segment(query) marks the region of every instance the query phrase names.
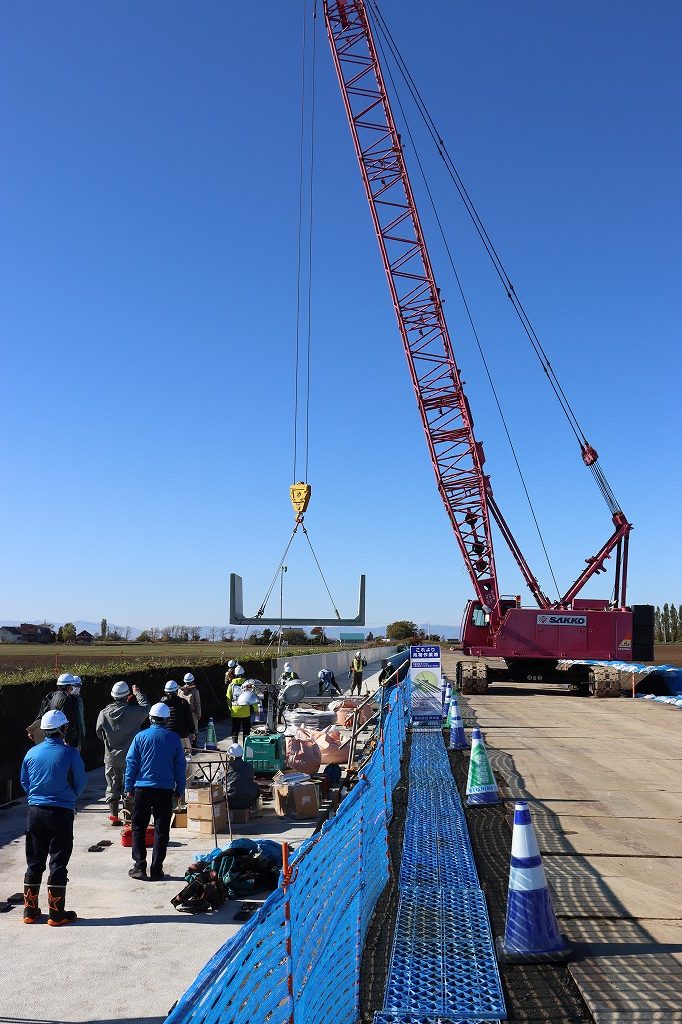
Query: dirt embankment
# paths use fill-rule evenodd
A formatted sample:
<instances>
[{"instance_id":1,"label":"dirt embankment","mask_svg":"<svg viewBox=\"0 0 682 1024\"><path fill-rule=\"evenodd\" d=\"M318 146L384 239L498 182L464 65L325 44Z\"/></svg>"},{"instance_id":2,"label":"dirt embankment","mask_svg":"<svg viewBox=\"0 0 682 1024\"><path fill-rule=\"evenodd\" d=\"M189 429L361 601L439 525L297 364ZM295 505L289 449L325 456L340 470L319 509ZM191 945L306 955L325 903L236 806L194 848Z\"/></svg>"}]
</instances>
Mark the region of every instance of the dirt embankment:
<instances>
[{"instance_id":1,"label":"dirt embankment","mask_svg":"<svg viewBox=\"0 0 682 1024\"><path fill-rule=\"evenodd\" d=\"M31 743L26 734L26 727L35 720L44 696L56 688L54 682L47 684L29 683L0 687L0 734L2 738L0 753L0 804L8 798L7 782L12 781L14 795L22 793L18 785L20 768L23 758ZM110 691L113 684L123 676L117 675L89 679L84 674L82 691L86 731L85 745L81 751L87 770L94 768L103 763L103 746L94 732L99 711L111 701ZM202 702L202 725L211 716L217 719L224 718L227 712L224 681L225 667L223 663L193 669ZM185 673L193 670L188 666L167 666L138 672L131 672L123 677L130 685L136 684L153 703L162 697L165 682L172 678L180 682ZM247 675L265 682L270 680L270 661L241 661Z\"/></svg>"}]
</instances>

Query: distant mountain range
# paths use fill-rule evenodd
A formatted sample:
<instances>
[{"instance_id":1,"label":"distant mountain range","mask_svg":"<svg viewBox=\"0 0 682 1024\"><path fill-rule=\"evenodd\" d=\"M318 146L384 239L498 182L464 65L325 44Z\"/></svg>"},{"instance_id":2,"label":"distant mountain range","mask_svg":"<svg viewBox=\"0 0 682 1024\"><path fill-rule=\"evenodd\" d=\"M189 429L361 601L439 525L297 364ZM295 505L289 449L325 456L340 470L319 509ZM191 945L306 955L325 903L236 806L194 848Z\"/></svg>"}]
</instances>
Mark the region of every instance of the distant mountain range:
<instances>
[{"instance_id":1,"label":"distant mountain range","mask_svg":"<svg viewBox=\"0 0 682 1024\"><path fill-rule=\"evenodd\" d=\"M363 627L345 627L341 626L325 627L325 635L338 639L341 633L348 634L371 633L375 636L385 636L386 629L385 625L370 625ZM457 637L459 633L458 628L451 625L443 624L429 623L428 627L432 635L437 635L448 639ZM96 636L100 635L100 623L87 620L74 620L76 632L86 630ZM142 631L139 627L118 625L108 622L109 631L116 631L125 637L126 629L130 630L129 639L136 639ZM8 620L0 620L0 626L21 626L21 621L39 624L44 620L40 619ZM214 627L220 629L233 629L237 638L243 635L243 627ZM207 639L210 627L201 626L202 636ZM55 630L65 623L55 620L52 624ZM316 624L312 623L304 628L308 632ZM426 629L427 623L420 623L421 628Z\"/></svg>"}]
</instances>

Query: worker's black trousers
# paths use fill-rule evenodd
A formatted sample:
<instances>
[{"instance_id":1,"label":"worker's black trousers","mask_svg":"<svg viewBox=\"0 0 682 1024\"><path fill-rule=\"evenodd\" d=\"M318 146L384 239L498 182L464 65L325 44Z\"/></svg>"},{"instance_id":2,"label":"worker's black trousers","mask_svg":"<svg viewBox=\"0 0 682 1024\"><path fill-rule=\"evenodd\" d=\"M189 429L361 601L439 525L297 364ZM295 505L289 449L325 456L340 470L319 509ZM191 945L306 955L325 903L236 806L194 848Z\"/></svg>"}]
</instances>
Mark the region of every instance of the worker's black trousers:
<instances>
[{"instance_id":1,"label":"worker's black trousers","mask_svg":"<svg viewBox=\"0 0 682 1024\"><path fill-rule=\"evenodd\" d=\"M251 727L251 718L242 718L232 717L232 738L234 743L239 743L239 734L242 730L244 740L250 735Z\"/></svg>"},{"instance_id":2,"label":"worker's black trousers","mask_svg":"<svg viewBox=\"0 0 682 1024\"><path fill-rule=\"evenodd\" d=\"M66 886L68 878L67 866L73 849L73 832L74 812L65 808L41 806L29 806L25 839L26 849L27 868L24 878L25 884L40 885L46 867L48 855L50 860L48 883L57 886Z\"/></svg>"},{"instance_id":3,"label":"worker's black trousers","mask_svg":"<svg viewBox=\"0 0 682 1024\"><path fill-rule=\"evenodd\" d=\"M352 681L350 691L351 696L357 686L358 695L360 695L362 689L363 677L362 673L353 673L352 677Z\"/></svg>"},{"instance_id":4,"label":"worker's black trousers","mask_svg":"<svg viewBox=\"0 0 682 1024\"><path fill-rule=\"evenodd\" d=\"M173 790L151 787L136 787L131 819L132 827L132 855L136 866L146 866L147 853L145 840L152 813L154 817L154 843L150 868L152 874L161 872L166 854L169 838L170 823L172 815Z\"/></svg>"}]
</instances>

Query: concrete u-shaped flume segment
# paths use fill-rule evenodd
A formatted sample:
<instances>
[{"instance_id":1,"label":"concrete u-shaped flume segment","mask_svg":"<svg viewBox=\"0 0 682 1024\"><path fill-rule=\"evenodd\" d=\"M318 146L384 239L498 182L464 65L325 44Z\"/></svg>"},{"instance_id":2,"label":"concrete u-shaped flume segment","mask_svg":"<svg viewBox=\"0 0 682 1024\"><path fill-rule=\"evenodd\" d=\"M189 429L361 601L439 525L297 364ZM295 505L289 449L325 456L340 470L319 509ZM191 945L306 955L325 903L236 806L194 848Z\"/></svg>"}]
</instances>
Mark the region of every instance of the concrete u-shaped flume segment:
<instances>
[{"instance_id":1,"label":"concrete u-shaped flume segment","mask_svg":"<svg viewBox=\"0 0 682 1024\"><path fill-rule=\"evenodd\" d=\"M243 608L243 582L241 576L235 573L230 573L229 602L229 622L233 625L270 625L305 626L311 623L322 626L365 626L365 574L360 575L359 585L358 612L355 617L321 618L314 614L305 617L293 618L287 616L284 620L278 617L254 616L249 617L244 615Z\"/></svg>"}]
</instances>

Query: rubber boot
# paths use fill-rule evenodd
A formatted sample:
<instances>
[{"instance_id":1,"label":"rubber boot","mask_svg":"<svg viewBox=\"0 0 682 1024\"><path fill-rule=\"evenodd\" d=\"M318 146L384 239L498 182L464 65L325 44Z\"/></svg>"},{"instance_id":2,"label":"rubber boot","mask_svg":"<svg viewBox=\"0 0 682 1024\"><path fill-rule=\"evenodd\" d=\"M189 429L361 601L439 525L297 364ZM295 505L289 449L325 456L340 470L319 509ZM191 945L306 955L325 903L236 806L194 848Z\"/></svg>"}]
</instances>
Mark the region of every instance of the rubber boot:
<instances>
[{"instance_id":1,"label":"rubber boot","mask_svg":"<svg viewBox=\"0 0 682 1024\"><path fill-rule=\"evenodd\" d=\"M73 911L65 911L65 898L66 886L56 886L48 884L49 919L47 923L51 926L60 926L69 924L73 922L77 919L77 914Z\"/></svg>"},{"instance_id":2,"label":"rubber boot","mask_svg":"<svg viewBox=\"0 0 682 1024\"><path fill-rule=\"evenodd\" d=\"M122 824L121 820L119 818L119 801L113 799L110 803L110 812L109 819L112 826L118 826Z\"/></svg>"},{"instance_id":3,"label":"rubber boot","mask_svg":"<svg viewBox=\"0 0 682 1024\"><path fill-rule=\"evenodd\" d=\"M40 916L41 910L38 904L40 884L24 884L24 907L23 920L24 924L32 924L36 922Z\"/></svg>"}]
</instances>

